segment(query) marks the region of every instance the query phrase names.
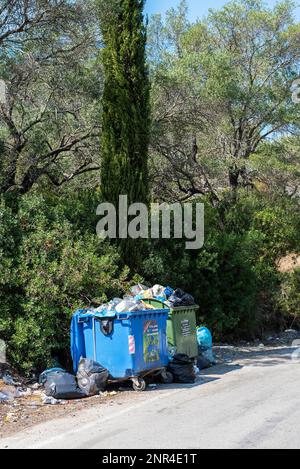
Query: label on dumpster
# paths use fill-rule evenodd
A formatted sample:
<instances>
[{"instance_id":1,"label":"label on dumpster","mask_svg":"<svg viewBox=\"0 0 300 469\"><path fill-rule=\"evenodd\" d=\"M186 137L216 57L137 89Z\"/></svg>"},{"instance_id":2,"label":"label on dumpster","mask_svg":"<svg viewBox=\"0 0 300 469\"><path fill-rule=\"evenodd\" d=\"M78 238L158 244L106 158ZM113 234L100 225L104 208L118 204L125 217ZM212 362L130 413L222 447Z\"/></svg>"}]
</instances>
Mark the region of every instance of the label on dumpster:
<instances>
[{"instance_id":1,"label":"label on dumpster","mask_svg":"<svg viewBox=\"0 0 300 469\"><path fill-rule=\"evenodd\" d=\"M146 363L151 363L159 361L159 354L160 350L159 341L159 329L157 321L153 320L149 321L144 321L143 339L143 343L144 361Z\"/></svg>"},{"instance_id":2,"label":"label on dumpster","mask_svg":"<svg viewBox=\"0 0 300 469\"><path fill-rule=\"evenodd\" d=\"M181 322L181 328L182 336L186 337L187 336L191 335L191 329L189 320L184 320L182 321Z\"/></svg>"},{"instance_id":3,"label":"label on dumpster","mask_svg":"<svg viewBox=\"0 0 300 469\"><path fill-rule=\"evenodd\" d=\"M133 335L130 335L128 339L129 339L129 353L130 355L134 355L135 353L135 339Z\"/></svg>"}]
</instances>

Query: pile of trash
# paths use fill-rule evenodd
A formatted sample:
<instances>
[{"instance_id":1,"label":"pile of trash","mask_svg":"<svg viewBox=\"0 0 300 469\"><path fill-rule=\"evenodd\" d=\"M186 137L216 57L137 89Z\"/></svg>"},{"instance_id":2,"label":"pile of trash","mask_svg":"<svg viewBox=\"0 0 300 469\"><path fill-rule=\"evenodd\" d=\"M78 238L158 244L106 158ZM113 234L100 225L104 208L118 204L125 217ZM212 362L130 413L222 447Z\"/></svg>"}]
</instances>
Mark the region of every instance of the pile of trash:
<instances>
[{"instance_id":1,"label":"pile of trash","mask_svg":"<svg viewBox=\"0 0 300 469\"><path fill-rule=\"evenodd\" d=\"M128 295L123 297L123 299L119 298L115 298L108 303L103 304L97 308L89 308L85 310L86 314L90 313L99 318L104 317L114 317L118 314L125 312L143 311L148 310L152 310L156 308L140 300Z\"/></svg>"},{"instance_id":2,"label":"pile of trash","mask_svg":"<svg viewBox=\"0 0 300 469\"><path fill-rule=\"evenodd\" d=\"M108 370L103 367L98 363L92 360L84 358L81 358L76 377L65 370L61 368L54 368L46 370L40 375L39 383L44 389L44 401L48 404L62 404L66 400L74 400L97 395L103 392L106 387L109 375Z\"/></svg>"},{"instance_id":3,"label":"pile of trash","mask_svg":"<svg viewBox=\"0 0 300 469\"><path fill-rule=\"evenodd\" d=\"M155 285L150 288L141 284L138 284L131 288L131 293L135 300L140 301L147 299L155 299L164 302L167 306L171 307L190 306L195 305L195 301L193 297L189 294L185 293L182 289L174 289L168 286L166 287L159 285Z\"/></svg>"},{"instance_id":4,"label":"pile of trash","mask_svg":"<svg viewBox=\"0 0 300 469\"><path fill-rule=\"evenodd\" d=\"M25 382L14 376L7 370L3 371L0 370L0 404L14 405L16 400L37 396L41 394L39 390L40 387L38 383L36 383L29 385L25 384Z\"/></svg>"},{"instance_id":5,"label":"pile of trash","mask_svg":"<svg viewBox=\"0 0 300 469\"><path fill-rule=\"evenodd\" d=\"M155 299L164 302L167 306L171 307L188 306L195 305L195 301L193 297L180 289L175 290L170 287L166 287L159 285L154 285L152 288L139 284L132 287L129 295L126 295L122 298L115 298L109 302L101 305L96 308L90 308L86 309L86 314L91 313L97 317L115 317L116 314L120 314L124 312L144 311L156 309L155 307L142 300Z\"/></svg>"},{"instance_id":6,"label":"pile of trash","mask_svg":"<svg viewBox=\"0 0 300 469\"><path fill-rule=\"evenodd\" d=\"M19 397L26 397L38 393L43 404L47 405L64 404L66 400L75 400L102 394L105 390L109 379L109 370L91 359L79 357L78 369L74 370L76 374L72 374L62 368L52 368L45 371L39 376L39 382L29 387L20 383L7 373L0 377L5 387L0 385L0 403L10 402ZM78 314L101 318L114 318L119 314L130 312L142 312L159 309L155 306L151 305L148 300L158 300L168 307L173 308L189 306L195 306L194 297L180 289L174 289L169 286L155 285L151 287L140 284L131 287L129 294L121 298L115 298L99 307L78 311ZM212 348L212 337L210 332L205 326L197 329L198 352L197 365L193 358L178 352L174 348L174 353L169 353L169 364L167 370L173 377L175 382L184 383L194 383L199 370L209 367L216 363ZM78 321L75 313L72 324L78 326Z\"/></svg>"}]
</instances>

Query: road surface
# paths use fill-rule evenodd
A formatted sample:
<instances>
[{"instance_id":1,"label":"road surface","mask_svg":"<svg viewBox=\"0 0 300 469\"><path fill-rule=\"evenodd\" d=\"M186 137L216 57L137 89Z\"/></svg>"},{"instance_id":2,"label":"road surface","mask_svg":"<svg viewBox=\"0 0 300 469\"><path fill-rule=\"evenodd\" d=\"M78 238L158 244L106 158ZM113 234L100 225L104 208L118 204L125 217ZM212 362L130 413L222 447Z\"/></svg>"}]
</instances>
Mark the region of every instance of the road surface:
<instances>
[{"instance_id":1,"label":"road surface","mask_svg":"<svg viewBox=\"0 0 300 469\"><path fill-rule=\"evenodd\" d=\"M130 448L157 449L252 448L300 448L300 361L290 359L293 349L283 347L278 349L252 351L237 363L220 365L202 374L195 385L179 385L161 386L143 393L133 393L129 400L118 399L114 402L87 409L78 414L47 422L5 439L0 440L0 448L65 448L126 449Z\"/></svg>"}]
</instances>

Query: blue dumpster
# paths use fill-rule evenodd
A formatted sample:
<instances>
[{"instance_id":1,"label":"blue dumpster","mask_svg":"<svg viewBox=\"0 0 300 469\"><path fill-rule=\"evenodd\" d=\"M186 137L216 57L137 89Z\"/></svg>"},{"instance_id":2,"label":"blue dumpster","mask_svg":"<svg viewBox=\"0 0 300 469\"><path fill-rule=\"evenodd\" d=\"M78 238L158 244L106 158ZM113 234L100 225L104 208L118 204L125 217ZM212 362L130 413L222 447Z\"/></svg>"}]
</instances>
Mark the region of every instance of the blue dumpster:
<instances>
[{"instance_id":1,"label":"blue dumpster","mask_svg":"<svg viewBox=\"0 0 300 469\"><path fill-rule=\"evenodd\" d=\"M165 373L165 368L168 364L168 353L166 329L169 309L160 310L151 310L123 313L106 316L100 315L92 311L84 310L77 311L73 316L71 327L71 352L73 360L74 373L77 372L79 361L81 357L92 359L99 363L109 371L111 381L131 380L135 390L144 390L146 386L143 378L151 373L162 372L163 382L170 382L170 377Z\"/></svg>"}]
</instances>

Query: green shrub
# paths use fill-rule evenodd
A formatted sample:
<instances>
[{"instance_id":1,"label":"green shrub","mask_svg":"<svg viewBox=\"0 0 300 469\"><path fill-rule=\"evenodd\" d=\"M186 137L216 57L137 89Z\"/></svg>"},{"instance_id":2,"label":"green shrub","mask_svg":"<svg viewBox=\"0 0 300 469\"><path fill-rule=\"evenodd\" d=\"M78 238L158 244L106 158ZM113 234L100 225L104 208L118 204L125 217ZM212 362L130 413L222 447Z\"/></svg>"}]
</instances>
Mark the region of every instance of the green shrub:
<instances>
[{"instance_id":1,"label":"green shrub","mask_svg":"<svg viewBox=\"0 0 300 469\"><path fill-rule=\"evenodd\" d=\"M205 214L205 245L200 251L186 251L184 240L153 240L148 242L148 254L143 258L138 271L130 272L122 265L116 246L100 240L95 236L97 197L96 191L81 190L74 195L66 193L65 197L39 195L32 193L23 197L18 201L16 214L1 201L0 208L0 337L7 342L10 361L25 372L41 369L53 363L53 357L58 356L65 364L69 355L69 328L72 311L123 294L133 282L142 281L151 284L158 283L182 288L193 295L199 305L198 323L211 327L216 340L227 340L253 337L267 329L275 329L298 321L300 281L300 273L283 275L278 273L276 262L283 253L297 250L299 245L300 219L296 201L270 199L266 196L242 193L235 204L227 200L217 209L207 204Z\"/></svg>"},{"instance_id":2,"label":"green shrub","mask_svg":"<svg viewBox=\"0 0 300 469\"><path fill-rule=\"evenodd\" d=\"M277 305L281 313L283 313L285 316L287 327L295 327L300 325L300 269L296 269L293 273L282 274L282 279L280 288L277 293Z\"/></svg>"},{"instance_id":3,"label":"green shrub","mask_svg":"<svg viewBox=\"0 0 300 469\"><path fill-rule=\"evenodd\" d=\"M292 200L272 200L261 195L242 193L236 203L224 201L218 209L213 209L206 204L205 217L205 245L200 251L186 251L183 241L161 240L150 243L149 254L142 267L142 274L149 283L158 282L182 288L194 295L200 307L198 322L203 323L212 329L216 339L228 340L242 338L250 338L268 329L279 327L281 323L280 309L277 305L277 292L280 288L280 277L277 271L276 262L279 256L285 251L296 248L299 244L299 217L296 203Z\"/></svg>"},{"instance_id":4,"label":"green shrub","mask_svg":"<svg viewBox=\"0 0 300 469\"><path fill-rule=\"evenodd\" d=\"M12 290L6 301L6 314L1 317L1 334L8 342L9 359L23 371L40 369L51 364L54 355L68 357L69 339L69 327L72 312L78 308L88 306L93 302L102 302L115 295L120 295L124 289L127 271L120 271L118 254L113 247L91 234L85 235L73 229L72 225L67 221L61 208L49 205L43 197L34 195L23 197L20 203L18 215L14 217L6 209L6 233L2 237L6 244L3 250L6 254L3 264L9 274L2 270L1 295L5 295L5 288L10 290L13 285L13 279L17 279L18 301L13 300ZM14 236L9 237L9 230L22 233L17 250L11 249L14 245Z\"/></svg>"}]
</instances>

